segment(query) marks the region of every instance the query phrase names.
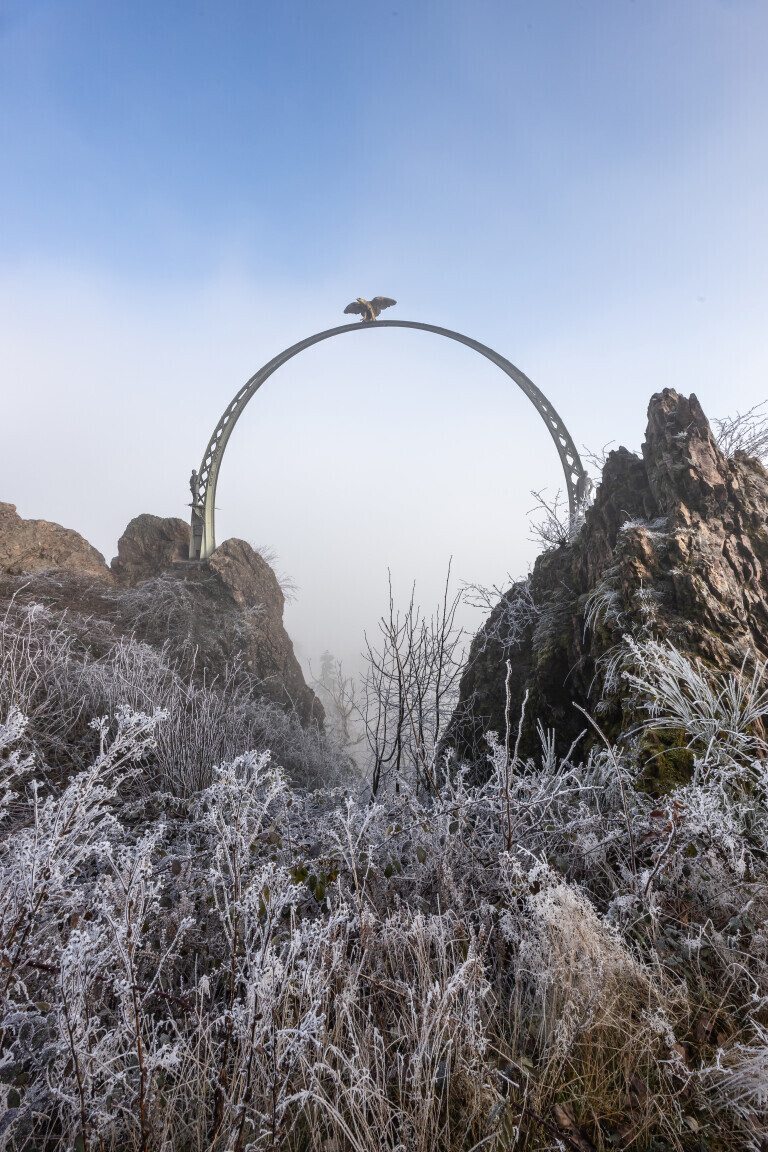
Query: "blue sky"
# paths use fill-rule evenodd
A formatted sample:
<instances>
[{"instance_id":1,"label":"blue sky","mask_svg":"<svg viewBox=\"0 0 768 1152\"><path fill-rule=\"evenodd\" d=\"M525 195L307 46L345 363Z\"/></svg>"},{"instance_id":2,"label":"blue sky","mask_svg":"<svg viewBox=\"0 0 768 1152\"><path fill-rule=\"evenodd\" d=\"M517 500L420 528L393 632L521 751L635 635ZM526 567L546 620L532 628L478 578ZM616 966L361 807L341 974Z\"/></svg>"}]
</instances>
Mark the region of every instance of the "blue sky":
<instances>
[{"instance_id":1,"label":"blue sky","mask_svg":"<svg viewBox=\"0 0 768 1152\"><path fill-rule=\"evenodd\" d=\"M746 407L766 396L768 275L768 6L757 0L399 0L367 5L343 0L105 2L92 0L0 0L0 367L12 441L0 466L1 495L26 515L58 520L83 532L109 556L127 519L141 511L186 516L186 480L227 400L248 376L286 344L341 321L342 307L357 294L397 296L397 316L456 328L498 348L532 377L560 411L578 444L641 443L648 396L663 385L697 392L710 416ZM357 636L379 609L388 564L404 586L416 576L429 600L451 553L462 577L489 582L524 571L533 554L525 524L530 487L558 487L557 459L537 418L498 375L463 350L408 333L381 332L375 355L344 338L307 354L264 389L231 442L220 485L220 533L271 543L302 588L288 619L301 650L356 650Z\"/></svg>"},{"instance_id":2,"label":"blue sky","mask_svg":"<svg viewBox=\"0 0 768 1152\"><path fill-rule=\"evenodd\" d=\"M620 274L647 282L666 270L706 281L710 252L690 261L708 222L736 239L757 205L751 180L766 173L759 132L765 107L768 10L757 0L539 0L535 3L490 0L388 0L385 5L312 0L279 3L91 2L6 0L1 20L4 179L0 192L6 257L86 261L130 277L175 280L213 272L227 259L251 274L302 283L344 266L408 277L423 297L452 299L467 277L508 294L522 266L530 289L558 300Z\"/></svg>"}]
</instances>

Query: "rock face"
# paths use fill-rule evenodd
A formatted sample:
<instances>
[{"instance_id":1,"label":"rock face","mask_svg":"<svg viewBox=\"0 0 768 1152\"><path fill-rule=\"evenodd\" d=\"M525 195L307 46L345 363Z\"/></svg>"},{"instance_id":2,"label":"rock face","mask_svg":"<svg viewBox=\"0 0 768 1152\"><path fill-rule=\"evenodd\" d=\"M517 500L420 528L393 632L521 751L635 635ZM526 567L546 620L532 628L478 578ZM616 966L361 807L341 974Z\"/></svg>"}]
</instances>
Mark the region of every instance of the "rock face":
<instances>
[{"instance_id":1,"label":"rock face","mask_svg":"<svg viewBox=\"0 0 768 1152\"><path fill-rule=\"evenodd\" d=\"M311 718L322 719L322 706L306 684L290 640L283 626L284 596L272 568L247 542L233 538L222 543L206 561L188 561L189 528L182 520L143 515L132 520L118 543L118 555L111 563L116 580L131 589L130 600L140 608L135 616L136 632L154 644L168 643L177 659L191 659L211 676L221 676L237 662L258 679L262 693L295 710L304 723Z\"/></svg>"},{"instance_id":2,"label":"rock face","mask_svg":"<svg viewBox=\"0 0 768 1152\"><path fill-rule=\"evenodd\" d=\"M144 579L150 578L174 564L188 560L189 540L189 526L180 518L163 518L149 514L143 514L130 521L118 543L118 556L112 560L111 569L122 584L135 584Z\"/></svg>"},{"instance_id":3,"label":"rock face","mask_svg":"<svg viewBox=\"0 0 768 1152\"><path fill-rule=\"evenodd\" d=\"M76 532L56 524L42 520L24 520L17 514L15 505L0 502L0 569L12 576L44 571L57 568L87 574L107 581L111 580L111 575L103 556Z\"/></svg>"},{"instance_id":4,"label":"rock face","mask_svg":"<svg viewBox=\"0 0 768 1152\"><path fill-rule=\"evenodd\" d=\"M131 521L118 544L118 555L108 569L103 557L74 531L43 521L24 521L10 504L0 504L0 568L7 578L38 573L38 582L28 581L27 595L41 598L65 611L103 620L113 635L133 635L155 646L166 646L172 658L197 678L220 679L235 667L250 678L257 693L295 710L302 722L323 718L323 708L306 683L283 623L284 596L270 565L243 540L226 540L205 562L188 561L188 527L181 519L142 515ZM1 593L13 594L15 586L11 579ZM54 578L41 581L52 569Z\"/></svg>"},{"instance_id":5,"label":"rock face","mask_svg":"<svg viewBox=\"0 0 768 1152\"><path fill-rule=\"evenodd\" d=\"M526 690L529 696L522 742L533 751L536 721L556 730L564 746L586 726L575 703L592 713L602 698L600 723L612 737L626 729L631 720L625 695L607 683L611 654L625 633L644 629L716 669L738 669L747 651L768 658L768 474L760 462L739 452L730 461L720 451L696 397L686 398L667 388L650 400L647 431L641 459L623 448L609 454L593 504L578 535L569 543L544 553L536 561L529 584L511 588L474 641L450 740L463 755L481 746L483 730L505 731L506 661L510 661L510 713L516 722Z\"/></svg>"}]
</instances>

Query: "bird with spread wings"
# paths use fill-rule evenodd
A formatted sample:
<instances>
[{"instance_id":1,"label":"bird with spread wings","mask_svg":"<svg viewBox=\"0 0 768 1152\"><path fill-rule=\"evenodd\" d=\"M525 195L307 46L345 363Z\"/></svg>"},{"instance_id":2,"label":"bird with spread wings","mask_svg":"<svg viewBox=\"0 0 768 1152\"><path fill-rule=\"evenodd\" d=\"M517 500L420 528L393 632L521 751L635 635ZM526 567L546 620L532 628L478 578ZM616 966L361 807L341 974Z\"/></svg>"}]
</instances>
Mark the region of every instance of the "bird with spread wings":
<instances>
[{"instance_id":1,"label":"bird with spread wings","mask_svg":"<svg viewBox=\"0 0 768 1152\"><path fill-rule=\"evenodd\" d=\"M375 321L383 309L394 305L398 302L391 298L378 296L369 301L362 298L358 298L347 306L344 310L344 314L361 314L363 323Z\"/></svg>"}]
</instances>

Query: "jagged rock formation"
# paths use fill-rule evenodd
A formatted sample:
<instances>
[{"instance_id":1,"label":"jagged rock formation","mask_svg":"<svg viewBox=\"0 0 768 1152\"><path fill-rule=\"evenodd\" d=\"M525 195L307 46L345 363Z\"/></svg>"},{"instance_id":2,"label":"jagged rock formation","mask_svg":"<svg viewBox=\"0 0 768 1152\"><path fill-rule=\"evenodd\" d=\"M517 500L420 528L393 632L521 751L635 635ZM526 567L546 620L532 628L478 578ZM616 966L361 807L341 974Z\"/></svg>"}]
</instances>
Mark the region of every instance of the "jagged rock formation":
<instances>
[{"instance_id":1,"label":"jagged rock formation","mask_svg":"<svg viewBox=\"0 0 768 1152\"><path fill-rule=\"evenodd\" d=\"M0 504L0 568L4 576L0 597L19 592L19 577L24 576L25 598L37 598L75 615L87 615L105 627L89 626L89 635L106 643L109 635L133 635L155 646L166 646L172 659L209 683L237 664L252 680L256 692L295 710L303 722L323 718L322 706L306 683L283 623L284 596L272 568L244 540L226 540L205 562L188 561L188 527L179 519L142 515L131 521L118 544L118 555L108 569L103 557L75 532L44 521L24 521L10 504Z\"/></svg>"},{"instance_id":2,"label":"jagged rock formation","mask_svg":"<svg viewBox=\"0 0 768 1152\"><path fill-rule=\"evenodd\" d=\"M141 514L130 521L118 543L118 556L111 561L111 569L121 584L134 585L145 579L154 577L174 564L187 561L189 550L189 526L179 518L163 518L149 514Z\"/></svg>"},{"instance_id":3,"label":"jagged rock formation","mask_svg":"<svg viewBox=\"0 0 768 1152\"><path fill-rule=\"evenodd\" d=\"M696 397L686 398L667 388L650 400L647 431L641 458L622 448L609 454L593 504L578 535L570 543L543 553L536 561L528 587L517 585L506 594L474 641L449 742L462 754L477 752L484 728L505 732L506 659L511 663L509 712L516 723L526 690L529 694L522 748L533 750L537 720L555 731L564 747L585 727L575 703L593 713L602 698L601 723L612 737L626 730L634 719L626 694L606 683L611 654L625 633L645 629L719 670L739 668L747 651L768 658L768 474L760 462L739 452L730 460L720 451ZM657 756L656 775L670 764Z\"/></svg>"},{"instance_id":4,"label":"jagged rock formation","mask_svg":"<svg viewBox=\"0 0 768 1152\"><path fill-rule=\"evenodd\" d=\"M188 561L189 527L178 519L144 515L132 519L118 543L118 555L111 563L116 580L130 589L129 599L145 606L137 613L142 634L154 644L168 642L174 652L203 662L209 675L222 675L226 666L240 660L249 673L259 678L264 694L296 709L302 721L322 717L322 706L306 684L290 640L283 626L284 596L272 568L247 542L233 538L224 542L205 561Z\"/></svg>"},{"instance_id":5,"label":"jagged rock formation","mask_svg":"<svg viewBox=\"0 0 768 1152\"><path fill-rule=\"evenodd\" d=\"M103 556L75 531L45 520L25 520L16 513L16 505L0 502L0 569L11 575L34 573L55 568L86 574L111 582L111 575Z\"/></svg>"}]
</instances>

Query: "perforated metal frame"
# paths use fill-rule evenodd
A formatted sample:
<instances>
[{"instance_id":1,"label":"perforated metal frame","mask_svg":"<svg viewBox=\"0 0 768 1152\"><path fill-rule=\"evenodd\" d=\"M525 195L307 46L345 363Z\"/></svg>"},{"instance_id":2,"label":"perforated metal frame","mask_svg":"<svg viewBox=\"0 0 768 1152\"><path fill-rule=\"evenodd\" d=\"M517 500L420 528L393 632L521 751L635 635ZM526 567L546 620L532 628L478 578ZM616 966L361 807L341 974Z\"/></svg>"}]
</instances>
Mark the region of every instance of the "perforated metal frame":
<instances>
[{"instance_id":1,"label":"perforated metal frame","mask_svg":"<svg viewBox=\"0 0 768 1152\"><path fill-rule=\"evenodd\" d=\"M369 332L391 327L410 328L432 333L460 342L481 354L507 374L520 388L541 415L555 444L564 472L570 512L573 517L584 508L588 495L589 480L572 439L559 415L541 391L526 375L505 358L490 348L460 333L425 323L400 320L379 320L371 323L357 322L336 327L313 335L286 349L266 364L243 385L225 410L207 446L197 477L197 490L193 494L189 555L191 560L207 558L215 550L215 500L218 477L225 448L236 423L247 404L265 381L280 367L303 350L326 339L349 332Z\"/></svg>"}]
</instances>

